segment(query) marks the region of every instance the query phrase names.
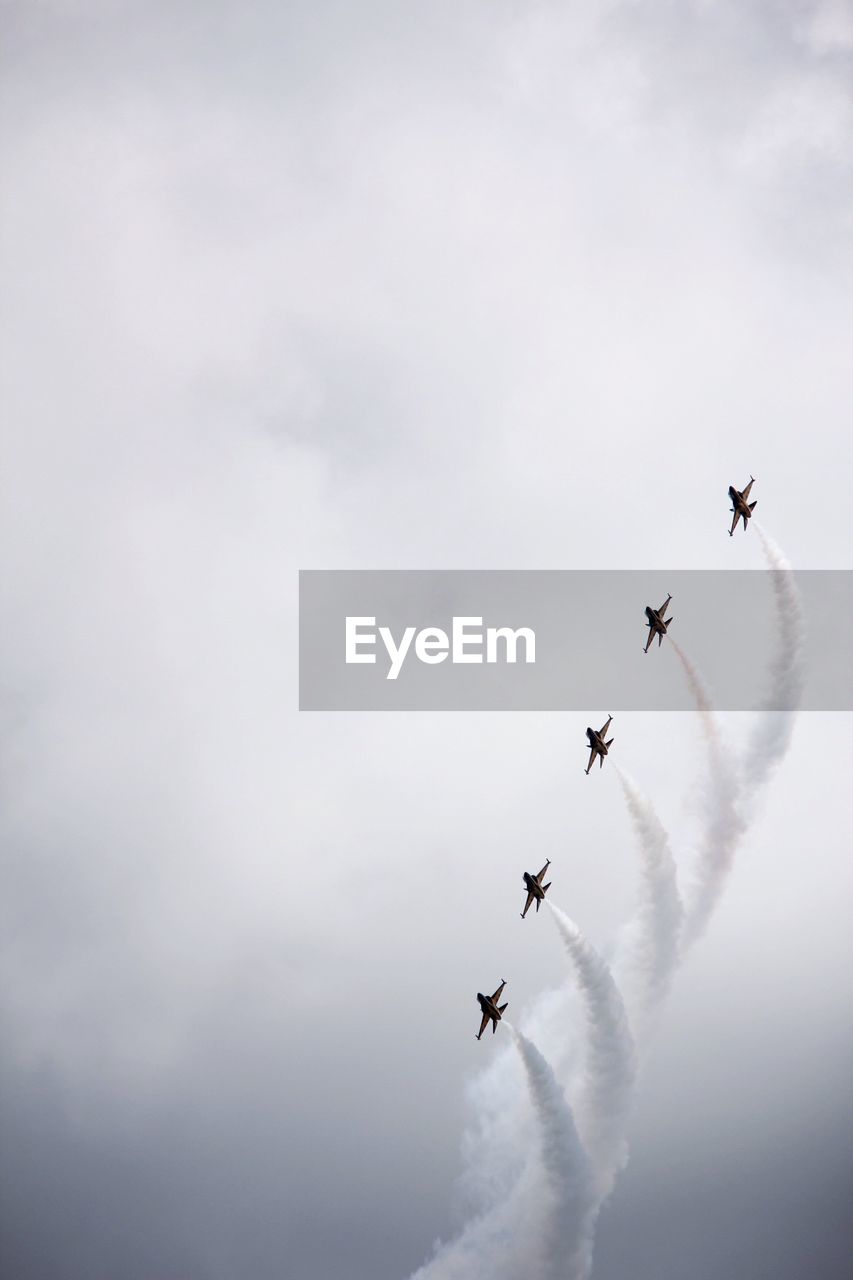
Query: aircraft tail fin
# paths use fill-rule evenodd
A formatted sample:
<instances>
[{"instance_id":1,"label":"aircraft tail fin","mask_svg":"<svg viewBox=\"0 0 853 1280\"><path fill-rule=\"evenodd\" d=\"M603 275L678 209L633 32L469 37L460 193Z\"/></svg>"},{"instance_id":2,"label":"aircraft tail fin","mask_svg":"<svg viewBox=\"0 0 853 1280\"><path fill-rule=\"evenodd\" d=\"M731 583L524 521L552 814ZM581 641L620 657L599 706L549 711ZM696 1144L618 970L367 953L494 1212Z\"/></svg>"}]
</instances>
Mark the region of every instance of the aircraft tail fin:
<instances>
[{"instance_id":1,"label":"aircraft tail fin","mask_svg":"<svg viewBox=\"0 0 853 1280\"><path fill-rule=\"evenodd\" d=\"M549 882L543 886L542 889L543 894L547 893L548 889L551 887L551 882Z\"/></svg>"},{"instance_id":2,"label":"aircraft tail fin","mask_svg":"<svg viewBox=\"0 0 853 1280\"><path fill-rule=\"evenodd\" d=\"M502 1014L508 1006L508 1002L498 1006L498 1012Z\"/></svg>"},{"instance_id":3,"label":"aircraft tail fin","mask_svg":"<svg viewBox=\"0 0 853 1280\"><path fill-rule=\"evenodd\" d=\"M615 740L615 738L610 738L612 739L607 740L605 744L605 746L609 748Z\"/></svg>"},{"instance_id":4,"label":"aircraft tail fin","mask_svg":"<svg viewBox=\"0 0 853 1280\"><path fill-rule=\"evenodd\" d=\"M757 500L753 502L749 504L748 503L750 512L754 511L754 510L757 505Z\"/></svg>"},{"instance_id":5,"label":"aircraft tail fin","mask_svg":"<svg viewBox=\"0 0 853 1280\"><path fill-rule=\"evenodd\" d=\"M666 630L668 630L668 628L674 619L675 618L671 617L665 621L664 628Z\"/></svg>"}]
</instances>

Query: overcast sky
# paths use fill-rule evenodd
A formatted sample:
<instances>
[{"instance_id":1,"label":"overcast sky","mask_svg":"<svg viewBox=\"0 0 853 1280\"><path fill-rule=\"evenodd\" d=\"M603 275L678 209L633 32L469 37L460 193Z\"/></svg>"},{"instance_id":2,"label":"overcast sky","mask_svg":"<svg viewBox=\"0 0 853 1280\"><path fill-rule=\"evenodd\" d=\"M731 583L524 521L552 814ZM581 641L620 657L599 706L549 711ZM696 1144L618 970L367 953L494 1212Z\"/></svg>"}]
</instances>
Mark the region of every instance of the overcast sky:
<instances>
[{"instance_id":1,"label":"overcast sky","mask_svg":"<svg viewBox=\"0 0 853 1280\"><path fill-rule=\"evenodd\" d=\"M847 0L668 0L457 3L2 0L2 496L0 515L0 851L2 855L2 1263L15 1280L405 1280L464 1219L462 1140L477 1072L502 1050L497 1036L476 1044L476 993L507 976L513 1017L567 977L564 953L546 916L520 921L521 874L552 858L553 895L608 955L633 905L637 858L614 770L585 778L584 726L606 706L564 715L298 714L296 572L301 568L759 568L755 530L729 540L727 487L756 475L757 515L797 567L852 569L853 7ZM849 1258L851 1018L851 716L805 715L743 847L716 920L680 975L644 1073L631 1136L632 1160L599 1224L595 1280L842 1278ZM619 716L618 757L656 803L687 873L696 841L701 741L692 715ZM745 738L747 717L727 717L732 742Z\"/></svg>"}]
</instances>

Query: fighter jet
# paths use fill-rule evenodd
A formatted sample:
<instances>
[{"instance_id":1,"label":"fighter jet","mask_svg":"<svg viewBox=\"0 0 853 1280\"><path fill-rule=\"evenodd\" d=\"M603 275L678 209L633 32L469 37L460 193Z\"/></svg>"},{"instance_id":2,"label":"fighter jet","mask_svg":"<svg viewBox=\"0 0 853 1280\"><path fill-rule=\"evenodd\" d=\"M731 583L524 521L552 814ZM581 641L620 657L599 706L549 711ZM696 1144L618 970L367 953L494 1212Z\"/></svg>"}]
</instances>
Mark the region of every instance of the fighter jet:
<instances>
[{"instance_id":1,"label":"fighter jet","mask_svg":"<svg viewBox=\"0 0 853 1280\"><path fill-rule=\"evenodd\" d=\"M547 891L550 887L550 883L543 885L542 882L550 864L549 859L539 873L534 876L527 872L523 873L523 880L527 889L527 899L524 909L521 914L521 918L524 919L531 904L535 899L537 913Z\"/></svg>"},{"instance_id":2,"label":"fighter jet","mask_svg":"<svg viewBox=\"0 0 853 1280\"><path fill-rule=\"evenodd\" d=\"M501 984L491 997L477 993L477 999L483 1014L479 1032L476 1037L479 1040L484 1032L490 1019L493 1025L493 1035L496 1030L497 1024L501 1019L504 1011L508 1006L507 1002L501 1005L497 1005L507 980L502 980Z\"/></svg>"},{"instance_id":3,"label":"fighter jet","mask_svg":"<svg viewBox=\"0 0 853 1280\"><path fill-rule=\"evenodd\" d=\"M672 598L669 594L657 611L650 606L646 606L645 611L648 620L646 624L649 628L649 635L643 652L647 653L655 635L657 634L659 647L673 618L664 620L664 616Z\"/></svg>"},{"instance_id":4,"label":"fighter jet","mask_svg":"<svg viewBox=\"0 0 853 1280\"><path fill-rule=\"evenodd\" d=\"M742 517L744 531L758 501L749 503L748 498L755 478L750 475L750 481L741 493L732 486L729 486L728 493L732 503L733 521L729 532L732 537L738 521Z\"/></svg>"},{"instance_id":5,"label":"fighter jet","mask_svg":"<svg viewBox=\"0 0 853 1280\"><path fill-rule=\"evenodd\" d=\"M587 775L592 767L595 757L599 756L600 767L603 767L604 758L608 753L609 748L614 740L613 738L605 741L604 736L610 725L613 718L611 714L598 732L588 726L586 732L591 748L588 766L585 771Z\"/></svg>"}]
</instances>

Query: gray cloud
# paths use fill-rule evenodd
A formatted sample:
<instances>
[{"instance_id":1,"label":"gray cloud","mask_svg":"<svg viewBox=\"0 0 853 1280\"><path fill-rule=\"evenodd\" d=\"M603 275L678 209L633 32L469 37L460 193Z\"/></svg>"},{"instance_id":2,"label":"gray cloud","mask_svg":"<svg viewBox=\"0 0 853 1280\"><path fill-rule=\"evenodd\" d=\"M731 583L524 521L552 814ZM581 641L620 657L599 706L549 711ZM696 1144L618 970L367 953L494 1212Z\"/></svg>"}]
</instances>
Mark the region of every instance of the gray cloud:
<instances>
[{"instance_id":1,"label":"gray cloud","mask_svg":"<svg viewBox=\"0 0 853 1280\"><path fill-rule=\"evenodd\" d=\"M4 499L0 513L0 765L3 1268L20 1277L397 1277L412 1272L482 1193L473 1174L450 1203L467 1113L464 1089L493 1048L474 1044L475 990L507 971L519 1012L566 970L558 939L517 920L520 875L549 855L559 900L605 954L631 908L635 854L615 775L583 778L583 717L299 716L296 712L296 570L301 567L758 567L757 539L725 539L727 484L756 472L764 520L798 567L849 567L850 38L843 4L481 6L5 4L3 5L3 417ZM837 1197L848 1176L834 1119L849 1103L849 823L844 799L853 753L846 716L803 721L736 864L719 916L679 979L642 1083L631 1165L600 1223L596 1274L703 1272L727 1239L726 1274L801 1276L804 1241L822 1276L838 1274L845 1238ZM655 800L681 867L694 856L697 805L687 804L701 745L691 718L624 716L618 757ZM546 1026L530 1031L553 1062Z\"/></svg>"}]
</instances>

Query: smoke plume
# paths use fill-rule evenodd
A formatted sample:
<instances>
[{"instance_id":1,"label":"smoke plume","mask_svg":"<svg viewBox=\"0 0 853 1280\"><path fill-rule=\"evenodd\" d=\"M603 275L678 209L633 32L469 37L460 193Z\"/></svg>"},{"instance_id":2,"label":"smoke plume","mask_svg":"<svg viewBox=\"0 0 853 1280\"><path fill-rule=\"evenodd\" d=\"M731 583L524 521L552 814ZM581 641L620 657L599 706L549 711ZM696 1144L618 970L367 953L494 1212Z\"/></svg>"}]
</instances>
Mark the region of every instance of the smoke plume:
<instances>
[{"instance_id":1,"label":"smoke plume","mask_svg":"<svg viewBox=\"0 0 853 1280\"><path fill-rule=\"evenodd\" d=\"M592 1214L595 1204L592 1170L565 1096L549 1064L535 1045L512 1027L511 1032L523 1063L531 1101L537 1118L544 1183L543 1196L540 1200L539 1253L541 1260L540 1273L544 1280L582 1280L590 1274L592 1254Z\"/></svg>"},{"instance_id":2,"label":"smoke plume","mask_svg":"<svg viewBox=\"0 0 853 1280\"><path fill-rule=\"evenodd\" d=\"M803 610L792 567L764 529L756 522L755 526L769 567L776 614L776 646L769 665L769 690L743 759L741 763L724 747L709 696L695 667L676 643L672 642L699 711L707 748L709 767L704 826L684 932L684 945L691 945L703 934L721 896L738 845L753 818L759 792L788 750L805 679L803 669L805 634Z\"/></svg>"},{"instance_id":3,"label":"smoke plume","mask_svg":"<svg viewBox=\"0 0 853 1280\"><path fill-rule=\"evenodd\" d=\"M531 1156L521 1139L525 1110L510 1056L500 1055L477 1080L476 1105L480 1126L470 1154L478 1175L479 1205L456 1240L441 1246L412 1280L571 1280L588 1280L596 1218L627 1158L627 1129L636 1076L636 1054L623 998L606 963L562 910L546 900L575 971L585 1011L586 1052L575 1121L552 1068L533 1043L507 1024L521 1060L537 1126L538 1150ZM803 684L804 623L802 607L791 567L763 529L755 525L770 569L776 614L777 644L769 666L769 691L742 761L726 748L702 677L682 649L670 638L699 713L708 760L704 818L692 889L686 908L681 901L669 838L654 808L629 776L616 768L641 851L641 891L637 914L626 931L623 955L636 1026L645 1037L652 1015L664 1000L685 948L701 936L722 894L738 844L751 821L760 790L788 749ZM554 1030L554 1061L563 1060L572 1035L564 995L552 993L536 1002L543 1024Z\"/></svg>"},{"instance_id":4,"label":"smoke plume","mask_svg":"<svg viewBox=\"0 0 853 1280\"><path fill-rule=\"evenodd\" d=\"M769 569L777 620L777 636L776 649L770 662L770 686L744 760L745 784L753 793L766 782L775 767L786 754L791 738L804 683L805 622L802 604L792 567L762 526L756 523L756 528Z\"/></svg>"},{"instance_id":5,"label":"smoke plume","mask_svg":"<svg viewBox=\"0 0 853 1280\"><path fill-rule=\"evenodd\" d=\"M608 966L574 923L554 903L548 903L559 933L573 964L585 1007L588 1037L586 1062L578 1118L582 1139L595 1167L600 1198L604 1198L612 1188L616 1175L627 1161L627 1122L633 1095L636 1073L635 1050L623 1000Z\"/></svg>"},{"instance_id":6,"label":"smoke plume","mask_svg":"<svg viewBox=\"0 0 853 1280\"><path fill-rule=\"evenodd\" d=\"M456 1238L437 1247L432 1259L415 1273L411 1280L516 1280L521 1274L533 1280L587 1280L591 1270L592 1240L597 1200L592 1166L577 1131L571 1109L551 1067L536 1045L504 1019L502 1025L509 1031L522 1063L529 1102L532 1106L538 1141L538 1158L528 1155L523 1167L516 1171L505 1192L494 1197L489 1209L472 1217ZM508 1095L511 1087L501 1070L502 1085ZM491 1158L500 1160L499 1150Z\"/></svg>"},{"instance_id":7,"label":"smoke plume","mask_svg":"<svg viewBox=\"0 0 853 1280\"><path fill-rule=\"evenodd\" d=\"M640 895L635 917L625 929L619 969L625 976L620 985L629 999L632 1013L631 1022L638 1040L643 1041L650 1022L667 995L678 963L684 912L678 888L677 872L667 833L652 804L628 774L615 765L638 842L641 857L640 870Z\"/></svg>"},{"instance_id":8,"label":"smoke plume","mask_svg":"<svg viewBox=\"0 0 853 1280\"><path fill-rule=\"evenodd\" d=\"M719 901L732 865L737 847L747 827L740 805L741 785L733 755L726 750L712 706L710 696L697 669L680 646L673 642L673 647L696 703L707 751L708 770L703 802L703 827L686 914L683 941L685 947L692 945L703 933Z\"/></svg>"}]
</instances>

